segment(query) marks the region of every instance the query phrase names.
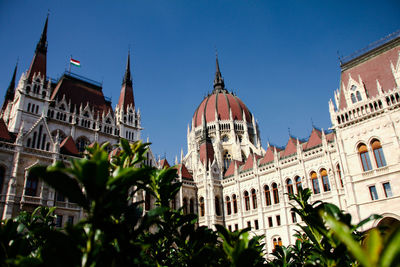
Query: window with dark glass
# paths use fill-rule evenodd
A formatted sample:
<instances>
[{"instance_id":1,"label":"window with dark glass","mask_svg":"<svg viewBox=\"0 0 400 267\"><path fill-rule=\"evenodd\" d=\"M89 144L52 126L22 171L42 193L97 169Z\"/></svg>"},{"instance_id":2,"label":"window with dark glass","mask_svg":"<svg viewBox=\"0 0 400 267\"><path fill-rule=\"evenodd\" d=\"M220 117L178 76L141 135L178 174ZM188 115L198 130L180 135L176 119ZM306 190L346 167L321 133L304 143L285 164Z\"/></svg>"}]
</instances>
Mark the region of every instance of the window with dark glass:
<instances>
[{"instance_id":1,"label":"window with dark glass","mask_svg":"<svg viewBox=\"0 0 400 267\"><path fill-rule=\"evenodd\" d=\"M238 231L238 224L235 224L235 231Z\"/></svg>"},{"instance_id":2,"label":"window with dark glass","mask_svg":"<svg viewBox=\"0 0 400 267\"><path fill-rule=\"evenodd\" d=\"M190 213L193 214L195 213L194 208L194 202L195 202L193 198L191 198L190 201Z\"/></svg>"},{"instance_id":3,"label":"window with dark glass","mask_svg":"<svg viewBox=\"0 0 400 267\"><path fill-rule=\"evenodd\" d=\"M272 185L273 192L274 204L278 204L279 202L279 194L278 190L277 185L278 184L274 183Z\"/></svg>"},{"instance_id":4,"label":"window with dark glass","mask_svg":"<svg viewBox=\"0 0 400 267\"><path fill-rule=\"evenodd\" d=\"M74 222L74 216L68 216L68 221L67 219L68 224L73 224Z\"/></svg>"},{"instance_id":5,"label":"window with dark glass","mask_svg":"<svg viewBox=\"0 0 400 267\"><path fill-rule=\"evenodd\" d=\"M148 211L149 211L151 207L150 208L151 203L150 194L146 192L145 193L145 210Z\"/></svg>"},{"instance_id":6,"label":"window with dark glass","mask_svg":"<svg viewBox=\"0 0 400 267\"><path fill-rule=\"evenodd\" d=\"M235 194L232 196L233 201L232 199L233 203L233 210L235 214L238 212L237 203L237 198Z\"/></svg>"},{"instance_id":7,"label":"window with dark glass","mask_svg":"<svg viewBox=\"0 0 400 267\"><path fill-rule=\"evenodd\" d=\"M231 215L231 203L230 198L228 195L226 198L227 215Z\"/></svg>"},{"instance_id":8,"label":"window with dark glass","mask_svg":"<svg viewBox=\"0 0 400 267\"><path fill-rule=\"evenodd\" d=\"M215 198L215 207L216 215L219 216L221 215L220 207L220 203L219 198L217 195Z\"/></svg>"},{"instance_id":9,"label":"window with dark glass","mask_svg":"<svg viewBox=\"0 0 400 267\"><path fill-rule=\"evenodd\" d=\"M257 199L256 190L254 189L251 190L252 199L253 209L256 209L257 207Z\"/></svg>"},{"instance_id":10,"label":"window with dark glass","mask_svg":"<svg viewBox=\"0 0 400 267\"><path fill-rule=\"evenodd\" d=\"M302 184L301 177L297 176L295 177L296 189L298 193L300 187L301 188L302 188Z\"/></svg>"},{"instance_id":11,"label":"window with dark glass","mask_svg":"<svg viewBox=\"0 0 400 267\"><path fill-rule=\"evenodd\" d=\"M369 189L371 200L377 200L378 198L378 196L377 191L375 186L369 186Z\"/></svg>"},{"instance_id":12,"label":"window with dark glass","mask_svg":"<svg viewBox=\"0 0 400 267\"><path fill-rule=\"evenodd\" d=\"M259 225L258 220L255 220L254 223L256 231L257 230L259 229Z\"/></svg>"},{"instance_id":13,"label":"window with dark glass","mask_svg":"<svg viewBox=\"0 0 400 267\"><path fill-rule=\"evenodd\" d=\"M294 193L292 180L291 179L287 179L286 184L287 188L287 192L289 195L293 195Z\"/></svg>"},{"instance_id":14,"label":"window with dark glass","mask_svg":"<svg viewBox=\"0 0 400 267\"><path fill-rule=\"evenodd\" d=\"M338 164L337 163L336 168L337 174L339 178L341 187L343 187L342 173L341 172L340 165Z\"/></svg>"},{"instance_id":15,"label":"window with dark glass","mask_svg":"<svg viewBox=\"0 0 400 267\"><path fill-rule=\"evenodd\" d=\"M0 194L2 194L2 191L3 185L5 181L5 168L2 166L0 166Z\"/></svg>"},{"instance_id":16,"label":"window with dark glass","mask_svg":"<svg viewBox=\"0 0 400 267\"><path fill-rule=\"evenodd\" d=\"M268 217L268 221L269 227L273 227L273 222L272 217Z\"/></svg>"},{"instance_id":17,"label":"window with dark glass","mask_svg":"<svg viewBox=\"0 0 400 267\"><path fill-rule=\"evenodd\" d=\"M60 228L62 227L63 217L62 215L56 215L56 227Z\"/></svg>"},{"instance_id":18,"label":"window with dark glass","mask_svg":"<svg viewBox=\"0 0 400 267\"><path fill-rule=\"evenodd\" d=\"M38 178L36 177L33 178L30 176L29 175L26 182L25 195L32 196L36 196L37 192L38 182Z\"/></svg>"},{"instance_id":19,"label":"window with dark glass","mask_svg":"<svg viewBox=\"0 0 400 267\"><path fill-rule=\"evenodd\" d=\"M387 182L382 184L383 186L384 191L385 195L386 198L391 197L393 196L390 184L391 183Z\"/></svg>"},{"instance_id":20,"label":"window with dark glass","mask_svg":"<svg viewBox=\"0 0 400 267\"><path fill-rule=\"evenodd\" d=\"M201 196L199 200L200 208L200 215L202 218L205 214L205 209L204 198L202 197Z\"/></svg>"},{"instance_id":21,"label":"window with dark glass","mask_svg":"<svg viewBox=\"0 0 400 267\"><path fill-rule=\"evenodd\" d=\"M292 221L293 223L297 223L296 213L295 212L291 212Z\"/></svg>"},{"instance_id":22,"label":"window with dark glass","mask_svg":"<svg viewBox=\"0 0 400 267\"><path fill-rule=\"evenodd\" d=\"M265 197L266 203L267 206L271 205L271 199L269 186L265 185L264 188Z\"/></svg>"},{"instance_id":23,"label":"window with dark glass","mask_svg":"<svg viewBox=\"0 0 400 267\"><path fill-rule=\"evenodd\" d=\"M247 227L251 228L251 222L249 221L247 221Z\"/></svg>"},{"instance_id":24,"label":"window with dark glass","mask_svg":"<svg viewBox=\"0 0 400 267\"><path fill-rule=\"evenodd\" d=\"M371 164L369 155L367 146L365 144L361 144L358 146L358 150L362 165L363 171L367 171L372 170L372 166Z\"/></svg>"},{"instance_id":25,"label":"window with dark glass","mask_svg":"<svg viewBox=\"0 0 400 267\"><path fill-rule=\"evenodd\" d=\"M379 141L375 139L371 142L371 146L373 151L374 156L377 167L379 168L383 167L387 165L386 162L383 152L382 147L380 141Z\"/></svg>"},{"instance_id":26,"label":"window with dark glass","mask_svg":"<svg viewBox=\"0 0 400 267\"><path fill-rule=\"evenodd\" d=\"M314 194L319 194L320 192L319 184L317 174L316 172L312 172L310 176L311 176L311 178L313 189Z\"/></svg>"},{"instance_id":27,"label":"window with dark glass","mask_svg":"<svg viewBox=\"0 0 400 267\"><path fill-rule=\"evenodd\" d=\"M276 216L277 226L280 226L281 224L281 220L280 215L278 215Z\"/></svg>"},{"instance_id":28,"label":"window with dark glass","mask_svg":"<svg viewBox=\"0 0 400 267\"><path fill-rule=\"evenodd\" d=\"M329 180L327 171L324 169L322 169L320 173L323 185L324 192L330 191L331 190Z\"/></svg>"},{"instance_id":29,"label":"window with dark glass","mask_svg":"<svg viewBox=\"0 0 400 267\"><path fill-rule=\"evenodd\" d=\"M250 210L250 204L249 195L248 191L245 191L244 193L245 209L246 211Z\"/></svg>"}]
</instances>

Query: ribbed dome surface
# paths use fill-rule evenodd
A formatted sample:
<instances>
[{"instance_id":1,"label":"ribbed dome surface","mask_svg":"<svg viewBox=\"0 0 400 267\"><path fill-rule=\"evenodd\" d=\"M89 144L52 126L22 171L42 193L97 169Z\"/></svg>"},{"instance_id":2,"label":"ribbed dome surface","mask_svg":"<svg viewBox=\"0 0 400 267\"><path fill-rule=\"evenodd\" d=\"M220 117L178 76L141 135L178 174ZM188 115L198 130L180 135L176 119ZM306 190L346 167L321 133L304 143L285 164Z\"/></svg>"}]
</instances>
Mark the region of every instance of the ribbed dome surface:
<instances>
[{"instance_id":1,"label":"ribbed dome surface","mask_svg":"<svg viewBox=\"0 0 400 267\"><path fill-rule=\"evenodd\" d=\"M212 94L208 96L204 99L196 110L193 117L194 127L200 126L202 123L202 118L205 113L205 119L206 123L213 122L217 120L230 120L230 110L232 111L232 120L239 120L248 122L252 121L250 112L244 103L236 96L224 89L225 90L214 90ZM245 118L243 118L243 111L244 113ZM216 114L218 116L216 119Z\"/></svg>"}]
</instances>

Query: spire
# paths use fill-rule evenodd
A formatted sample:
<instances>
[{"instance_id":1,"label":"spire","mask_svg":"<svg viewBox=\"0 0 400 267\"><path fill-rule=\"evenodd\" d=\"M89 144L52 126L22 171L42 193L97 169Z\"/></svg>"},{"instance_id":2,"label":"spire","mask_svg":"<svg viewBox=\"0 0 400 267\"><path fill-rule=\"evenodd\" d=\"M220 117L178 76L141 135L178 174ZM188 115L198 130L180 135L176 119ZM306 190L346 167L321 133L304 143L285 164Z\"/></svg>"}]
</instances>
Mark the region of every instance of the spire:
<instances>
[{"instance_id":1,"label":"spire","mask_svg":"<svg viewBox=\"0 0 400 267\"><path fill-rule=\"evenodd\" d=\"M28 77L28 81L32 81L33 76L36 72L37 75L39 72L42 77L42 78L46 78L46 70L47 58L46 60L47 52L47 34L48 22L49 14L47 14L47 15L44 27L39 41L37 44L34 56L29 69L27 77Z\"/></svg>"},{"instance_id":2,"label":"spire","mask_svg":"<svg viewBox=\"0 0 400 267\"><path fill-rule=\"evenodd\" d=\"M47 51L47 37L48 19L49 15L48 13L46 19L45 23L41 37L38 43L36 48L36 52L40 51L46 53Z\"/></svg>"},{"instance_id":3,"label":"spire","mask_svg":"<svg viewBox=\"0 0 400 267\"><path fill-rule=\"evenodd\" d=\"M214 82L214 91L221 90L225 89L225 86L224 81L221 74L218 59L218 55L216 52L216 70Z\"/></svg>"},{"instance_id":4,"label":"spire","mask_svg":"<svg viewBox=\"0 0 400 267\"><path fill-rule=\"evenodd\" d=\"M118 104L117 106L125 112L128 105L132 105L133 110L135 105L134 103L134 99L132 81L130 67L130 52L128 52L127 61L126 67L121 90Z\"/></svg>"},{"instance_id":5,"label":"spire","mask_svg":"<svg viewBox=\"0 0 400 267\"><path fill-rule=\"evenodd\" d=\"M14 99L15 89L15 85L16 75L18 63L17 63L14 69L13 75L8 88L6 92L5 97L2 108L2 110L6 110L4 109L6 108L8 103Z\"/></svg>"}]
</instances>

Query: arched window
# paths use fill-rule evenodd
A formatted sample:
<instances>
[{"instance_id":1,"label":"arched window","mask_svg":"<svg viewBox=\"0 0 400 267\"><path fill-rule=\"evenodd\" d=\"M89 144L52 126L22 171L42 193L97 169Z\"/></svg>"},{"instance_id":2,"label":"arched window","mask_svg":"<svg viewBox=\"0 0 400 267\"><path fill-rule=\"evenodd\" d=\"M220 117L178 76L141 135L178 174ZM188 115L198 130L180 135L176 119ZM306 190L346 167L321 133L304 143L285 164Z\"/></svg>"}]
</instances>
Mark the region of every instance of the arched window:
<instances>
[{"instance_id":1,"label":"arched window","mask_svg":"<svg viewBox=\"0 0 400 267\"><path fill-rule=\"evenodd\" d=\"M341 172L340 165L338 164L337 163L336 168L337 174L339 178L341 186L342 188L343 186L342 174Z\"/></svg>"},{"instance_id":2,"label":"arched window","mask_svg":"<svg viewBox=\"0 0 400 267\"><path fill-rule=\"evenodd\" d=\"M274 183L272 184L273 196L274 200L274 204L278 204L279 202L279 195L278 188L276 183Z\"/></svg>"},{"instance_id":3,"label":"arched window","mask_svg":"<svg viewBox=\"0 0 400 267\"><path fill-rule=\"evenodd\" d=\"M76 142L76 145L79 152L84 152L86 148L89 144L89 140L85 137L81 136L83 137L79 137Z\"/></svg>"},{"instance_id":4,"label":"arched window","mask_svg":"<svg viewBox=\"0 0 400 267\"><path fill-rule=\"evenodd\" d=\"M293 195L294 193L292 180L291 179L287 179L286 184L287 188L287 192L289 195Z\"/></svg>"},{"instance_id":5,"label":"arched window","mask_svg":"<svg viewBox=\"0 0 400 267\"><path fill-rule=\"evenodd\" d=\"M252 199L253 209L256 209L257 207L257 199L256 190L254 189L252 189L251 192Z\"/></svg>"},{"instance_id":6,"label":"arched window","mask_svg":"<svg viewBox=\"0 0 400 267\"><path fill-rule=\"evenodd\" d=\"M58 131L58 142L61 143L66 137L65 133L63 131L59 130ZM52 138L55 142L57 141L56 138L57 134L57 130L54 130L51 134Z\"/></svg>"},{"instance_id":7,"label":"arched window","mask_svg":"<svg viewBox=\"0 0 400 267\"><path fill-rule=\"evenodd\" d=\"M357 102L355 95L352 93L351 96L351 100L353 104Z\"/></svg>"},{"instance_id":8,"label":"arched window","mask_svg":"<svg viewBox=\"0 0 400 267\"><path fill-rule=\"evenodd\" d=\"M381 144L377 139L374 139L371 143L371 145L373 152L376 164L378 168L379 168L383 167L387 165L386 162L383 152Z\"/></svg>"},{"instance_id":9,"label":"arched window","mask_svg":"<svg viewBox=\"0 0 400 267\"><path fill-rule=\"evenodd\" d=\"M194 208L194 201L195 203L194 198L191 198L190 201L189 206L191 215L192 214L194 214L195 213Z\"/></svg>"},{"instance_id":10,"label":"arched window","mask_svg":"<svg viewBox=\"0 0 400 267\"><path fill-rule=\"evenodd\" d=\"M248 191L245 191L244 193L245 209L246 211L250 210L250 204L249 195Z\"/></svg>"},{"instance_id":11,"label":"arched window","mask_svg":"<svg viewBox=\"0 0 400 267\"><path fill-rule=\"evenodd\" d=\"M29 94L31 89L30 86L27 86L26 89L26 93Z\"/></svg>"},{"instance_id":12,"label":"arched window","mask_svg":"<svg viewBox=\"0 0 400 267\"><path fill-rule=\"evenodd\" d=\"M216 215L219 216L221 215L220 208L220 203L219 198L217 195L215 198L215 207Z\"/></svg>"},{"instance_id":13,"label":"arched window","mask_svg":"<svg viewBox=\"0 0 400 267\"><path fill-rule=\"evenodd\" d=\"M318 180L317 173L313 171L312 173L311 171L311 175L310 173L312 183L313 189L314 194L319 194L320 192L319 184Z\"/></svg>"},{"instance_id":14,"label":"arched window","mask_svg":"<svg viewBox=\"0 0 400 267\"><path fill-rule=\"evenodd\" d=\"M33 178L30 176L29 175L26 182L25 195L32 196L36 196L37 192L38 182L38 178L36 177Z\"/></svg>"},{"instance_id":15,"label":"arched window","mask_svg":"<svg viewBox=\"0 0 400 267\"><path fill-rule=\"evenodd\" d=\"M324 169L323 168L320 172L321 177L324 191L325 192L332 190L330 189L330 185L327 171Z\"/></svg>"},{"instance_id":16,"label":"arched window","mask_svg":"<svg viewBox=\"0 0 400 267\"><path fill-rule=\"evenodd\" d=\"M235 194L232 196L233 208L233 212L236 214L238 212L237 203L237 198Z\"/></svg>"},{"instance_id":17,"label":"arched window","mask_svg":"<svg viewBox=\"0 0 400 267\"><path fill-rule=\"evenodd\" d=\"M282 241L280 237L278 239L278 246L282 246Z\"/></svg>"},{"instance_id":18,"label":"arched window","mask_svg":"<svg viewBox=\"0 0 400 267\"><path fill-rule=\"evenodd\" d=\"M282 241L280 237L276 238L273 238L273 248L274 252L275 250L278 246L282 246Z\"/></svg>"},{"instance_id":19,"label":"arched window","mask_svg":"<svg viewBox=\"0 0 400 267\"><path fill-rule=\"evenodd\" d=\"M357 91L356 94L357 97L357 101L361 101L362 99L360 92L361 91Z\"/></svg>"},{"instance_id":20,"label":"arched window","mask_svg":"<svg viewBox=\"0 0 400 267\"><path fill-rule=\"evenodd\" d=\"M269 206L271 205L271 201L270 190L268 185L265 185L264 187L264 191L265 195L266 205Z\"/></svg>"},{"instance_id":21,"label":"arched window","mask_svg":"<svg viewBox=\"0 0 400 267\"><path fill-rule=\"evenodd\" d=\"M361 143L358 147L358 151L361 161L363 169L363 171L367 171L372 170L372 166L371 164L369 155L367 147L365 144Z\"/></svg>"},{"instance_id":22,"label":"arched window","mask_svg":"<svg viewBox=\"0 0 400 267\"><path fill-rule=\"evenodd\" d=\"M297 176L296 175L295 180L297 193L299 192L299 188L302 188L302 184L301 177Z\"/></svg>"},{"instance_id":23,"label":"arched window","mask_svg":"<svg viewBox=\"0 0 400 267\"><path fill-rule=\"evenodd\" d=\"M183 212L185 215L188 214L188 201L186 197L184 198L183 199Z\"/></svg>"},{"instance_id":24,"label":"arched window","mask_svg":"<svg viewBox=\"0 0 400 267\"><path fill-rule=\"evenodd\" d=\"M200 208L200 215L202 218L205 214L205 207L204 198L202 197L201 196L199 200Z\"/></svg>"},{"instance_id":25,"label":"arched window","mask_svg":"<svg viewBox=\"0 0 400 267\"><path fill-rule=\"evenodd\" d=\"M2 166L0 166L0 194L2 194L2 190L5 179L5 168Z\"/></svg>"},{"instance_id":26,"label":"arched window","mask_svg":"<svg viewBox=\"0 0 400 267\"><path fill-rule=\"evenodd\" d=\"M227 215L231 215L231 203L230 198L228 195L226 198Z\"/></svg>"}]
</instances>

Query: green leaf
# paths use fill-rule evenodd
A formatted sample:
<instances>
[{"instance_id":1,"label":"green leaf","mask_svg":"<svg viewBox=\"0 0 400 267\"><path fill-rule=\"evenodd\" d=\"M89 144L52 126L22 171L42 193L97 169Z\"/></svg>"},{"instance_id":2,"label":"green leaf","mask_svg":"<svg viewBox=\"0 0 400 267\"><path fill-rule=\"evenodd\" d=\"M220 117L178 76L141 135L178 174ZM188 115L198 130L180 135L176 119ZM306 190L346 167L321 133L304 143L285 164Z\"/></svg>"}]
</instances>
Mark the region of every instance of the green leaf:
<instances>
[{"instance_id":1,"label":"green leaf","mask_svg":"<svg viewBox=\"0 0 400 267\"><path fill-rule=\"evenodd\" d=\"M391 233L385 245L385 247L383 251L382 252L380 263L381 267L385 267L394 266L393 264L396 264L396 260L398 261L400 257L400 227L398 227L395 231Z\"/></svg>"},{"instance_id":2,"label":"green leaf","mask_svg":"<svg viewBox=\"0 0 400 267\"><path fill-rule=\"evenodd\" d=\"M382 238L378 229L374 228L368 232L368 234L366 240L366 249L369 256L370 256L371 264L373 266L377 265L379 258L383 245Z\"/></svg>"}]
</instances>

